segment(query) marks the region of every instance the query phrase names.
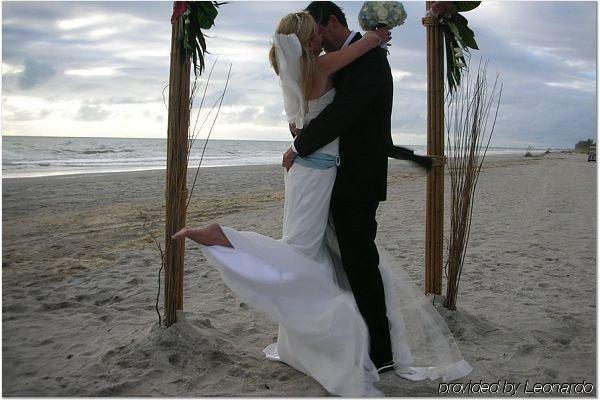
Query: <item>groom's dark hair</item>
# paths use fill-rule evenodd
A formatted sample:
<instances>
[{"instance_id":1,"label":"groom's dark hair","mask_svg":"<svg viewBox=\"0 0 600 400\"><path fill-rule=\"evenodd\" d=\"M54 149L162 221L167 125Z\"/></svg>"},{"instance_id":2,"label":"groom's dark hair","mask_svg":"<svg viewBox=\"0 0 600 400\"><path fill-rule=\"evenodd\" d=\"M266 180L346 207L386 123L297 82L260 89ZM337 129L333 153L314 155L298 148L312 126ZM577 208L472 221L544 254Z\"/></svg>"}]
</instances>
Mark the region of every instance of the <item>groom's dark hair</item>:
<instances>
[{"instance_id":1,"label":"groom's dark hair","mask_svg":"<svg viewBox=\"0 0 600 400\"><path fill-rule=\"evenodd\" d=\"M305 10L309 12L312 17L314 18L318 25L324 26L328 26L329 17L333 14L341 24L347 28L348 26L345 16L341 8L334 3L330 1L313 1L307 6Z\"/></svg>"}]
</instances>

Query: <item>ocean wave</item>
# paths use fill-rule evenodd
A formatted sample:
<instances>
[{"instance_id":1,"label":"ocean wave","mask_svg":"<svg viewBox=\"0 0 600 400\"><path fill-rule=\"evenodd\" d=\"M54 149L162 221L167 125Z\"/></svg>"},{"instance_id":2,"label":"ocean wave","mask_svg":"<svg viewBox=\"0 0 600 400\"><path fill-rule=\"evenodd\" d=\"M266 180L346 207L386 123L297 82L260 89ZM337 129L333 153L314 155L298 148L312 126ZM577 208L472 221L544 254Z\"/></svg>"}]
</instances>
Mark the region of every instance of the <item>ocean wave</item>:
<instances>
[{"instance_id":1,"label":"ocean wave","mask_svg":"<svg viewBox=\"0 0 600 400\"><path fill-rule=\"evenodd\" d=\"M130 153L136 151L131 149L115 150L110 149L102 150L84 150L82 151L78 150L66 149L62 149L60 150L56 150L53 152L58 153L69 153L84 154L88 155L93 154L97 154L118 153Z\"/></svg>"},{"instance_id":2,"label":"ocean wave","mask_svg":"<svg viewBox=\"0 0 600 400\"><path fill-rule=\"evenodd\" d=\"M138 158L83 158L61 159L26 160L9 160L3 159L3 166L23 166L45 164L56 166L84 166L107 165L113 164L116 165L144 164L160 164L166 162L166 157L142 157Z\"/></svg>"}]
</instances>

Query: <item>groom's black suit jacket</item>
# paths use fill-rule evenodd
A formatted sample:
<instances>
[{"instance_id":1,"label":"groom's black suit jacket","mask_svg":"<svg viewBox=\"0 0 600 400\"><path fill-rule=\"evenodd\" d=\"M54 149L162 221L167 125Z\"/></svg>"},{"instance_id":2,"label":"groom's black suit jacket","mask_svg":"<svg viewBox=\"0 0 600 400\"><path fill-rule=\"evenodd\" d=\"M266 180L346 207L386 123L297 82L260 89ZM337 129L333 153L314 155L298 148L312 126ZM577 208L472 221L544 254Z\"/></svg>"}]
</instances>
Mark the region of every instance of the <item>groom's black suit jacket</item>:
<instances>
[{"instance_id":1,"label":"groom's black suit jacket","mask_svg":"<svg viewBox=\"0 0 600 400\"><path fill-rule=\"evenodd\" d=\"M386 50L376 47L336 73L333 78L333 84L336 90L334 101L328 106L296 137L294 144L299 156L306 156L339 137L341 164L338 171L332 195L332 201L382 201L386 200L387 182L388 156L394 157L394 148L391 135L391 119L393 96L393 83L391 71L387 58ZM359 39L362 35L356 34L351 43Z\"/></svg>"}]
</instances>

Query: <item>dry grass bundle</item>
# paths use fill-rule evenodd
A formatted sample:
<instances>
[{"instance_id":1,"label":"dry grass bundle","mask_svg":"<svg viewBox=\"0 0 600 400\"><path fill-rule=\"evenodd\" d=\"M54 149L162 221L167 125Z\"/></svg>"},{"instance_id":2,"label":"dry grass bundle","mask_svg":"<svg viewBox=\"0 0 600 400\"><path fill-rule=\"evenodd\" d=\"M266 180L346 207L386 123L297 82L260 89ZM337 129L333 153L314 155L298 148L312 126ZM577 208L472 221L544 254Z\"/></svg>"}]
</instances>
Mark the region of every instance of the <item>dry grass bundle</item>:
<instances>
[{"instance_id":1,"label":"dry grass bundle","mask_svg":"<svg viewBox=\"0 0 600 400\"><path fill-rule=\"evenodd\" d=\"M494 130L502 92L502 84L497 94L498 74L490 91L487 81L487 60L483 66L480 59L476 77L472 79L470 75L470 61L467 69L465 78L457 90L447 94L446 126L447 138L448 171L451 181L451 227L446 266L447 288L444 306L449 309L455 309L460 280L470 233L475 191L481 168ZM488 129L488 118L495 103L495 111L490 129Z\"/></svg>"},{"instance_id":2,"label":"dry grass bundle","mask_svg":"<svg viewBox=\"0 0 600 400\"><path fill-rule=\"evenodd\" d=\"M232 64L230 63L225 85L220 95L212 105L198 129L196 129L201 112L202 112L207 90L212 76L213 71L218 59L215 59L205 85L203 94L197 113L193 129L191 129L188 135L188 154L187 167L189 170L189 154L202 129L213 113L216 109L216 111L212 117L212 122L203 144L200 160L199 160L190 192L185 208L186 212L189 206L197 180L198 175L209 140L220 112L230 79ZM192 94L190 98L190 111L191 111L194 103L196 91L198 87L197 76L192 87Z\"/></svg>"}]
</instances>

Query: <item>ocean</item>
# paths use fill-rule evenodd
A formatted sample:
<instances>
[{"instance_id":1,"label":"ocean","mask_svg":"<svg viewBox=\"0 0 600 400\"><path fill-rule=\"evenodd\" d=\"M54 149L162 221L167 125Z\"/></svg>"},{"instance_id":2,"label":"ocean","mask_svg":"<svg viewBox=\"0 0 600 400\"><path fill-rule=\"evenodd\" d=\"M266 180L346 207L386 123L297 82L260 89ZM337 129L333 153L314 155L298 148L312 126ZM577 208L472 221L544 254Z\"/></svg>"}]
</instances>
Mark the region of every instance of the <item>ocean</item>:
<instances>
[{"instance_id":1,"label":"ocean","mask_svg":"<svg viewBox=\"0 0 600 400\"><path fill-rule=\"evenodd\" d=\"M10 136L2 136L2 178L19 178L91 173L104 173L160 169L166 169L166 139L122 138L54 137ZM280 164L283 152L291 145L289 141L261 141L209 140L202 160L201 167ZM200 162L205 141L197 138L191 149L189 167L197 167ZM526 149L490 148L487 154L525 154ZM418 154L426 154L426 146L405 146L413 149Z\"/></svg>"}]
</instances>

